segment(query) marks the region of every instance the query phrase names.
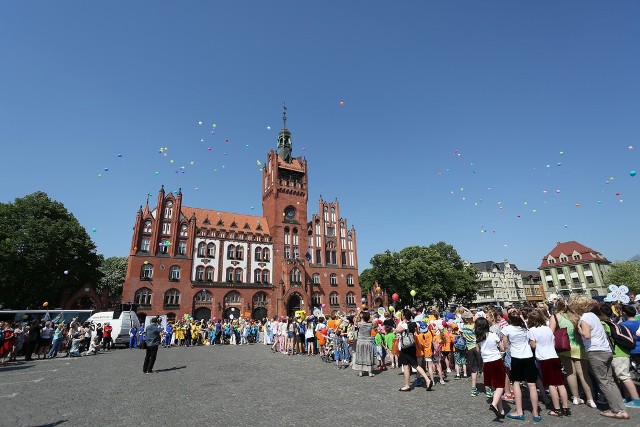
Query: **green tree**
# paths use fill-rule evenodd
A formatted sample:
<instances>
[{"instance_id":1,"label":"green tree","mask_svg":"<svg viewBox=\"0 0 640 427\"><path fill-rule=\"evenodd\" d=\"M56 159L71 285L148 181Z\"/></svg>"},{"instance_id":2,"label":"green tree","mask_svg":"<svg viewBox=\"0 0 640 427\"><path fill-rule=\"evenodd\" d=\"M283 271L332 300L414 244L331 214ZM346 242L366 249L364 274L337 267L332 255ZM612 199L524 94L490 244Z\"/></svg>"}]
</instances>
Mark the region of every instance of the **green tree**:
<instances>
[{"instance_id":1,"label":"green tree","mask_svg":"<svg viewBox=\"0 0 640 427\"><path fill-rule=\"evenodd\" d=\"M375 281L375 276L374 278L373 270L370 268L362 271L359 276L359 283L362 289L363 295L366 295L373 286Z\"/></svg>"},{"instance_id":2,"label":"green tree","mask_svg":"<svg viewBox=\"0 0 640 427\"><path fill-rule=\"evenodd\" d=\"M125 280L128 263L128 257L109 257L111 258L104 259L101 264L100 269L102 276L97 285L97 290L100 292L106 291L110 295L122 295L123 284Z\"/></svg>"},{"instance_id":3,"label":"green tree","mask_svg":"<svg viewBox=\"0 0 640 427\"><path fill-rule=\"evenodd\" d=\"M373 277L391 294L398 293L402 305L412 304L415 300L416 304L437 304L445 307L453 300L466 303L474 299L478 288L475 269L465 264L453 247L445 242L439 242L428 246L415 246L407 247L398 252L385 251L385 253L375 255L371 260ZM416 290L415 299L410 294L411 290Z\"/></svg>"},{"instance_id":4,"label":"green tree","mask_svg":"<svg viewBox=\"0 0 640 427\"><path fill-rule=\"evenodd\" d=\"M611 264L611 268L605 275L604 280L607 285L613 284L620 285L625 285L628 287L631 294L636 294L640 293L640 263L629 261L625 262L616 262Z\"/></svg>"},{"instance_id":5,"label":"green tree","mask_svg":"<svg viewBox=\"0 0 640 427\"><path fill-rule=\"evenodd\" d=\"M61 203L51 200L45 192L36 192L22 198L18 198L12 203L0 203L0 303L3 307L20 309L41 307L43 302L50 301L52 305L57 305L64 289L74 291L86 284L96 285L101 275L98 268L102 257L96 253L96 247L86 231L72 214Z\"/></svg>"}]
</instances>

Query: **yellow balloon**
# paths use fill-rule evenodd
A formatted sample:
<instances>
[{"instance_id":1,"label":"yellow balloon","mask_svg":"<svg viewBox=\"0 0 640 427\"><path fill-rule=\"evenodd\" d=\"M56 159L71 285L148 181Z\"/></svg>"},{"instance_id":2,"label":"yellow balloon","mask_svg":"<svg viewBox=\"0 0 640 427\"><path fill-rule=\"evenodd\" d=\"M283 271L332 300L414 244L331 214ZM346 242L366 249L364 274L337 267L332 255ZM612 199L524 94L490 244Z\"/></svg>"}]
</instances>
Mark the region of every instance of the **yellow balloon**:
<instances>
[{"instance_id":1,"label":"yellow balloon","mask_svg":"<svg viewBox=\"0 0 640 427\"><path fill-rule=\"evenodd\" d=\"M48 302L44 302L43 305L43 307L48 307L49 303Z\"/></svg>"}]
</instances>

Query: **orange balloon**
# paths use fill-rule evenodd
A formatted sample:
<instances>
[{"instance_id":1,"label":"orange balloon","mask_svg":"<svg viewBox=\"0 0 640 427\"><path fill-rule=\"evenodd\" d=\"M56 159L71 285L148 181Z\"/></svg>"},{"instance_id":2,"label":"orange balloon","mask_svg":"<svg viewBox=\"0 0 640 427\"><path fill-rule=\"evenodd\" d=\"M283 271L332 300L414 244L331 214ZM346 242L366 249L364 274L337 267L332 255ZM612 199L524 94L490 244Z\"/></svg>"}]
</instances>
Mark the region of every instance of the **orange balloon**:
<instances>
[{"instance_id":1,"label":"orange balloon","mask_svg":"<svg viewBox=\"0 0 640 427\"><path fill-rule=\"evenodd\" d=\"M48 306L48 302L44 302L43 305L43 307L47 307Z\"/></svg>"}]
</instances>

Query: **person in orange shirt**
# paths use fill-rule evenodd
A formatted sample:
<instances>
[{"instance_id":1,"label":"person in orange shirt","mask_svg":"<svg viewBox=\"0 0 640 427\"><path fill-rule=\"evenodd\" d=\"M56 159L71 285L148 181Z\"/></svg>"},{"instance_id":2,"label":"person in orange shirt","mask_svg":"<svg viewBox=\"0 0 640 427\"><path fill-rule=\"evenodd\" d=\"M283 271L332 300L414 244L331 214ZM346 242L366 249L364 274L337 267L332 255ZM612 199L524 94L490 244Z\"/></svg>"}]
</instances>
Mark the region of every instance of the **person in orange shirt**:
<instances>
[{"instance_id":1,"label":"person in orange shirt","mask_svg":"<svg viewBox=\"0 0 640 427\"><path fill-rule=\"evenodd\" d=\"M419 322L419 331L415 335L416 357L418 365L424 369L425 365L425 360L429 360L432 355L432 345L433 335L428 330L428 324L425 322ZM433 372L429 372L430 381L427 389L430 391L434 383L433 376Z\"/></svg>"},{"instance_id":2,"label":"person in orange shirt","mask_svg":"<svg viewBox=\"0 0 640 427\"><path fill-rule=\"evenodd\" d=\"M452 360L451 360L453 348L453 342L455 338L452 328L453 322L446 322L446 329L444 332L444 339L442 345L442 357L444 360L447 374L451 372ZM445 326L445 323L442 324Z\"/></svg>"},{"instance_id":3,"label":"person in orange shirt","mask_svg":"<svg viewBox=\"0 0 640 427\"><path fill-rule=\"evenodd\" d=\"M432 343L429 357L425 350L425 359L427 363L428 373L432 383L434 382L434 372L437 371L440 381L439 381L441 385L445 385L444 377L441 365L442 347L445 340L444 333L444 329L441 323L439 324L435 322L429 324L428 328Z\"/></svg>"}]
</instances>

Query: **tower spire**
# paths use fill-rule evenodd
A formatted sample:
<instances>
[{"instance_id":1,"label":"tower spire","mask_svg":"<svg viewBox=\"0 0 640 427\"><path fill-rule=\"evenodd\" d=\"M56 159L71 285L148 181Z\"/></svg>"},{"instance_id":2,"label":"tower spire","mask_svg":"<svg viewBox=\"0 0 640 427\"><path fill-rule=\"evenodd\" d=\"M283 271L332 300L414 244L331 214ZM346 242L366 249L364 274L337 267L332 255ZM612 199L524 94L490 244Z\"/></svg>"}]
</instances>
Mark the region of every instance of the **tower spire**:
<instances>
[{"instance_id":1,"label":"tower spire","mask_svg":"<svg viewBox=\"0 0 640 427\"><path fill-rule=\"evenodd\" d=\"M282 159L287 163L291 163L292 159L291 152L292 150L291 133L286 127L287 115L287 108L285 103L283 103L283 126L282 130L278 133L278 146L277 148L278 156Z\"/></svg>"},{"instance_id":2,"label":"tower spire","mask_svg":"<svg viewBox=\"0 0 640 427\"><path fill-rule=\"evenodd\" d=\"M287 116L286 118L287 110L286 104L287 103L283 102L283 129L286 129L286 124Z\"/></svg>"}]
</instances>

